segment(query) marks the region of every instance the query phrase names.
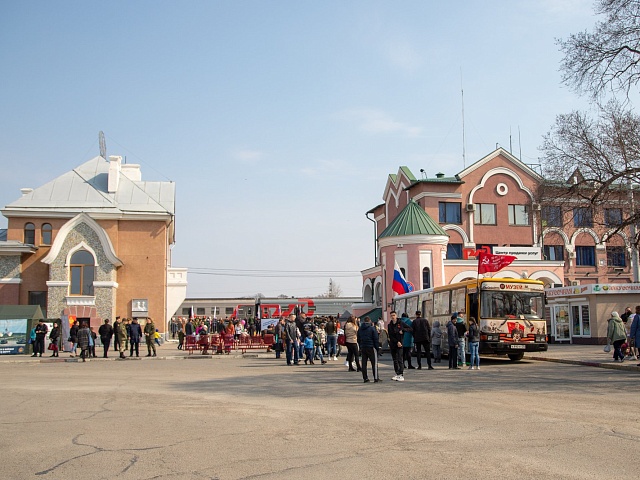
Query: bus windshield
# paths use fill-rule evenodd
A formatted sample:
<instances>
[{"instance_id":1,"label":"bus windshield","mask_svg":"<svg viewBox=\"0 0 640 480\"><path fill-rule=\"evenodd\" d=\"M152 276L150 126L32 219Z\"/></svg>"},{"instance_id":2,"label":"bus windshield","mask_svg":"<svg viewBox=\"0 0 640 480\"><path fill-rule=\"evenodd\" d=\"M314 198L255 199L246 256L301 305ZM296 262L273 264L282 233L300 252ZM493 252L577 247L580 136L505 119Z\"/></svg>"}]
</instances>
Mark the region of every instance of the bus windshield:
<instances>
[{"instance_id":1,"label":"bus windshield","mask_svg":"<svg viewBox=\"0 0 640 480\"><path fill-rule=\"evenodd\" d=\"M497 292L485 291L481 293L481 305L480 318L513 318L540 319L540 316L543 311L543 299L541 293L533 292Z\"/></svg>"}]
</instances>

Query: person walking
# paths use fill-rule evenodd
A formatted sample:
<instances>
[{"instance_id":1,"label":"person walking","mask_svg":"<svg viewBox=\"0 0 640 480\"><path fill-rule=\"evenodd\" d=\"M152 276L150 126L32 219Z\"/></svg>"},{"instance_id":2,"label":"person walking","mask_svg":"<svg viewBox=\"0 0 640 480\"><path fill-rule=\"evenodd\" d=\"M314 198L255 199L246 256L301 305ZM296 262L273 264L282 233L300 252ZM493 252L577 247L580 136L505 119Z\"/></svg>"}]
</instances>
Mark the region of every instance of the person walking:
<instances>
[{"instance_id":1,"label":"person walking","mask_svg":"<svg viewBox=\"0 0 640 480\"><path fill-rule=\"evenodd\" d=\"M118 327L116 331L116 338L118 339L118 343L119 359L125 359L126 344L127 334L127 327L126 322L122 321L118 323Z\"/></svg>"},{"instance_id":2,"label":"person walking","mask_svg":"<svg viewBox=\"0 0 640 480\"><path fill-rule=\"evenodd\" d=\"M447 331L449 351L448 355L449 365L449 369L458 369L457 360L457 349L459 344L458 333L458 329L456 328L457 312L452 314L451 318L447 325Z\"/></svg>"},{"instance_id":3,"label":"person walking","mask_svg":"<svg viewBox=\"0 0 640 480\"><path fill-rule=\"evenodd\" d=\"M443 336L441 328L440 321L435 320L431 331L431 342L433 351L434 363L441 363L442 351L442 336Z\"/></svg>"},{"instance_id":4,"label":"person walking","mask_svg":"<svg viewBox=\"0 0 640 480\"><path fill-rule=\"evenodd\" d=\"M133 354L135 349L136 357L139 357L139 346L142 335L142 330L139 323L137 318L133 318L132 323L128 325L128 329L130 349L130 358Z\"/></svg>"},{"instance_id":5,"label":"person walking","mask_svg":"<svg viewBox=\"0 0 640 480\"><path fill-rule=\"evenodd\" d=\"M337 326L333 316L330 316L325 326L325 330L327 338L327 354L330 360L337 361L337 339L338 335L337 330Z\"/></svg>"},{"instance_id":6,"label":"person walking","mask_svg":"<svg viewBox=\"0 0 640 480\"><path fill-rule=\"evenodd\" d=\"M348 371L361 371L361 367L359 359L357 336L358 328L354 316L350 316L344 327L345 337L345 344L348 350L347 359L348 367ZM353 369L354 361L357 368Z\"/></svg>"},{"instance_id":7,"label":"person walking","mask_svg":"<svg viewBox=\"0 0 640 480\"><path fill-rule=\"evenodd\" d=\"M375 383L380 382L378 371L378 363L377 358L380 347L379 342L379 336L376 328L372 324L369 316L365 316L362 324L357 333L357 340L360 350L362 353L362 374L364 383L368 383L370 381L368 377L367 367L369 360L371 363L372 372Z\"/></svg>"},{"instance_id":8,"label":"person walking","mask_svg":"<svg viewBox=\"0 0 640 480\"><path fill-rule=\"evenodd\" d=\"M427 319L422 317L422 311L416 311L416 317L412 325L414 342L417 352L417 359L418 369L422 369L421 353L423 349L426 356L428 368L430 370L434 369L431 362L431 350L430 346L431 342L431 327Z\"/></svg>"},{"instance_id":9,"label":"person walking","mask_svg":"<svg viewBox=\"0 0 640 480\"><path fill-rule=\"evenodd\" d=\"M180 350L184 349L184 342L185 336L184 327L184 323L182 320L177 323L178 327L177 335L178 337L178 347L176 347Z\"/></svg>"},{"instance_id":10,"label":"person walking","mask_svg":"<svg viewBox=\"0 0 640 480\"><path fill-rule=\"evenodd\" d=\"M103 348L103 358L108 358L108 352L113 334L113 328L110 324L109 319L105 319L103 325L101 325L98 331Z\"/></svg>"},{"instance_id":11,"label":"person walking","mask_svg":"<svg viewBox=\"0 0 640 480\"><path fill-rule=\"evenodd\" d=\"M607 338L610 343L613 344L614 352L613 356L614 362L624 362L624 355L621 350L622 345L626 339L626 331L623 322L617 311L612 311L610 319L608 323Z\"/></svg>"},{"instance_id":12,"label":"person walking","mask_svg":"<svg viewBox=\"0 0 640 480\"><path fill-rule=\"evenodd\" d=\"M91 333L86 322L83 322L78 330L77 339L78 345L81 350L81 357L83 362L87 362L86 361L87 356L90 356L89 346L90 342Z\"/></svg>"},{"instance_id":13,"label":"person walking","mask_svg":"<svg viewBox=\"0 0 640 480\"><path fill-rule=\"evenodd\" d=\"M53 327L49 335L49 338L51 343L51 347L52 353L51 357L59 357L59 346L60 330L58 322L54 322Z\"/></svg>"},{"instance_id":14,"label":"person walking","mask_svg":"<svg viewBox=\"0 0 640 480\"><path fill-rule=\"evenodd\" d=\"M155 336L156 330L153 320L151 318L147 318L147 320L144 329L145 338L148 351L147 357L156 356ZM203 334L206 335L206 329ZM153 350L153 356L151 351Z\"/></svg>"},{"instance_id":15,"label":"person walking","mask_svg":"<svg viewBox=\"0 0 640 480\"><path fill-rule=\"evenodd\" d=\"M35 328L35 333L34 352L32 356L35 357L37 356L42 357L45 347L44 348L46 336L48 332L48 327L44 323L43 319L39 319L38 323Z\"/></svg>"},{"instance_id":16,"label":"person walking","mask_svg":"<svg viewBox=\"0 0 640 480\"><path fill-rule=\"evenodd\" d=\"M286 346L286 356L287 366L292 364L297 365L299 364L298 347L299 332L295 322L295 315L291 314L286 321L283 332Z\"/></svg>"},{"instance_id":17,"label":"person walking","mask_svg":"<svg viewBox=\"0 0 640 480\"><path fill-rule=\"evenodd\" d=\"M480 369L479 349L480 331L478 324L476 322L474 317L469 317L469 324L468 337L470 356L470 363L469 370L473 370L474 368L478 370Z\"/></svg>"},{"instance_id":18,"label":"person walking","mask_svg":"<svg viewBox=\"0 0 640 480\"><path fill-rule=\"evenodd\" d=\"M403 346L402 342L403 338L403 327L397 316L397 312L393 311L390 314L390 321L387 327L389 339L389 345L393 361L394 369L396 375L391 379L395 381L404 381L403 370Z\"/></svg>"}]
</instances>

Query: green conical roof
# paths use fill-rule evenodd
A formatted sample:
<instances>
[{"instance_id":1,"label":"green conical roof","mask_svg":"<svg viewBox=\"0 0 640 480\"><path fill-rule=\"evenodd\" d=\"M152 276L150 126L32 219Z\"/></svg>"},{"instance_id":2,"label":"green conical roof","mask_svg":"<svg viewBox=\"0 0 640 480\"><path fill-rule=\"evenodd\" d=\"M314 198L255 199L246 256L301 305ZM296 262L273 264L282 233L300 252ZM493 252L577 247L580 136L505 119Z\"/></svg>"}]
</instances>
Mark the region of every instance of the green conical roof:
<instances>
[{"instance_id":1,"label":"green conical roof","mask_svg":"<svg viewBox=\"0 0 640 480\"><path fill-rule=\"evenodd\" d=\"M438 223L433 220L415 201L411 200L406 206L380 235L379 238L396 236L419 235L442 235L447 236L447 234Z\"/></svg>"}]
</instances>

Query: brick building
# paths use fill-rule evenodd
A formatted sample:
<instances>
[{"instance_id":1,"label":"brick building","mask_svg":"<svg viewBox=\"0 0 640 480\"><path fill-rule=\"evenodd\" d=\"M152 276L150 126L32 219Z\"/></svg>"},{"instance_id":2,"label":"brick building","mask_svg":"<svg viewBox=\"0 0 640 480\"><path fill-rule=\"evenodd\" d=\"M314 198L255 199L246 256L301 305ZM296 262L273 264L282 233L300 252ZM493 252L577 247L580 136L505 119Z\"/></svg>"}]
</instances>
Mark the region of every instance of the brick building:
<instances>
[{"instance_id":1,"label":"brick building","mask_svg":"<svg viewBox=\"0 0 640 480\"><path fill-rule=\"evenodd\" d=\"M4 238L0 238L0 304L40 305L48 318L85 318L96 328L105 318L126 317L152 317L160 331L164 331L168 321L186 296L186 269L171 267L171 247L174 243L175 213L175 183L142 181L139 165L123 163L121 157L112 156L107 159L96 157L40 187L22 189L22 196L1 210L9 222Z\"/></svg>"},{"instance_id":2,"label":"brick building","mask_svg":"<svg viewBox=\"0 0 640 480\"><path fill-rule=\"evenodd\" d=\"M584 284L632 283L637 280L637 253L632 245L630 232L626 228L612 235L615 221L621 214L615 208L594 209L578 200L556 204L548 188L542 204L539 197L540 185L548 183L541 175L502 148L497 149L452 177L438 172L434 178L416 178L407 167L400 167L397 173L389 175L383 193L383 202L366 213L375 226L376 238L376 254L375 265L363 271L362 302L353 306L358 315L369 313L375 316L387 311L393 297L391 286L395 262L416 290L477 277L477 260L468 254L483 247L491 252L516 255L517 260L503 270L491 276L510 278L529 278L543 281L548 288ZM592 217L609 218L609 222L592 221Z\"/></svg>"}]
</instances>

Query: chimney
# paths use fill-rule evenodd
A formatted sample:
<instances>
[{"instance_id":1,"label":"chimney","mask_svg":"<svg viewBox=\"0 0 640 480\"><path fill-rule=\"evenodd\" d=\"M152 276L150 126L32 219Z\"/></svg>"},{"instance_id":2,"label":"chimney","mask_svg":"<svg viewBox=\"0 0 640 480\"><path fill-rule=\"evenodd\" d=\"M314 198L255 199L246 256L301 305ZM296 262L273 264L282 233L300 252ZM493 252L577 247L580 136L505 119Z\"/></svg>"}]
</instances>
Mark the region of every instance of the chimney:
<instances>
[{"instance_id":1,"label":"chimney","mask_svg":"<svg viewBox=\"0 0 640 480\"><path fill-rule=\"evenodd\" d=\"M121 165L122 157L118 156L109 156L109 162L108 185L108 193L116 193L119 184L119 180L121 169Z\"/></svg>"},{"instance_id":2,"label":"chimney","mask_svg":"<svg viewBox=\"0 0 640 480\"><path fill-rule=\"evenodd\" d=\"M122 174L128 178L133 181L140 182L141 180L141 170L139 164L123 164L121 167Z\"/></svg>"},{"instance_id":3,"label":"chimney","mask_svg":"<svg viewBox=\"0 0 640 480\"><path fill-rule=\"evenodd\" d=\"M25 196L33 192L33 188L21 188L20 190L22 194L22 196Z\"/></svg>"},{"instance_id":4,"label":"chimney","mask_svg":"<svg viewBox=\"0 0 640 480\"><path fill-rule=\"evenodd\" d=\"M445 174L441 172L440 172L436 174L436 178L440 179L443 178L444 178Z\"/></svg>"}]
</instances>

